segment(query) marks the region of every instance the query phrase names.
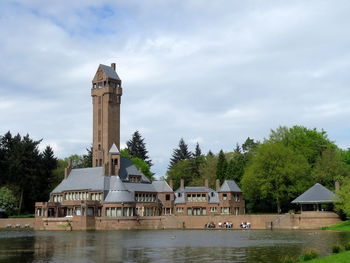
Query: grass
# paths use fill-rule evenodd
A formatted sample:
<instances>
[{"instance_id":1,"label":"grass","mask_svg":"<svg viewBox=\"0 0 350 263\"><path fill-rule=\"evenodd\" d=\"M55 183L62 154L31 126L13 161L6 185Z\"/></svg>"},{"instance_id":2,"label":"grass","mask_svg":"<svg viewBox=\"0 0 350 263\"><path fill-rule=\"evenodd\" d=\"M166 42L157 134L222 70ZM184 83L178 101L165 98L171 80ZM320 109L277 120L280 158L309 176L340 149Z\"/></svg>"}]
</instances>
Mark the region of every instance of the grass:
<instances>
[{"instance_id":1,"label":"grass","mask_svg":"<svg viewBox=\"0 0 350 263\"><path fill-rule=\"evenodd\" d=\"M346 251L338 254L334 254L330 256L316 259L308 261L306 262L311 263L349 263L350 261L350 251Z\"/></svg>"},{"instance_id":2,"label":"grass","mask_svg":"<svg viewBox=\"0 0 350 263\"><path fill-rule=\"evenodd\" d=\"M18 215L10 216L7 218L34 218L35 216L35 214L21 214L23 215Z\"/></svg>"},{"instance_id":3,"label":"grass","mask_svg":"<svg viewBox=\"0 0 350 263\"><path fill-rule=\"evenodd\" d=\"M323 227L324 230L333 230L346 231L350 231L350 220L346 221L330 226L326 227Z\"/></svg>"}]
</instances>

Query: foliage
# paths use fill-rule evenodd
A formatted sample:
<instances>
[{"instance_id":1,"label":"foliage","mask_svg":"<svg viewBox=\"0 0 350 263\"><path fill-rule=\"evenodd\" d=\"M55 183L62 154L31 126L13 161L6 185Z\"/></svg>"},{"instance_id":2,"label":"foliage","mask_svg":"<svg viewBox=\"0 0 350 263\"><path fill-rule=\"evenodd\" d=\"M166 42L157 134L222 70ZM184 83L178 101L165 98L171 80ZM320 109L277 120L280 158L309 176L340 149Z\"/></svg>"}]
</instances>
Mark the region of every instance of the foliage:
<instances>
[{"instance_id":1,"label":"foliage","mask_svg":"<svg viewBox=\"0 0 350 263\"><path fill-rule=\"evenodd\" d=\"M349 251L350 249L350 242L347 242L344 246L344 250L347 251Z\"/></svg>"},{"instance_id":2,"label":"foliage","mask_svg":"<svg viewBox=\"0 0 350 263\"><path fill-rule=\"evenodd\" d=\"M216 173L216 178L219 179L221 184L223 183L226 175L227 165L227 161L224 153L221 149L218 156L218 157Z\"/></svg>"},{"instance_id":3,"label":"foliage","mask_svg":"<svg viewBox=\"0 0 350 263\"><path fill-rule=\"evenodd\" d=\"M334 254L326 257L314 259L315 260L308 261L311 263L348 263L350 259L350 251L346 251L338 254Z\"/></svg>"},{"instance_id":4,"label":"foliage","mask_svg":"<svg viewBox=\"0 0 350 263\"><path fill-rule=\"evenodd\" d=\"M7 187L1 187L0 190L0 208L4 209L8 215L12 215L17 211L18 207L18 201L12 191Z\"/></svg>"},{"instance_id":5,"label":"foliage","mask_svg":"<svg viewBox=\"0 0 350 263\"><path fill-rule=\"evenodd\" d=\"M298 261L295 257L296 256L292 256L286 255L288 256L284 256L281 260L280 262L283 263L294 263Z\"/></svg>"},{"instance_id":6,"label":"foliage","mask_svg":"<svg viewBox=\"0 0 350 263\"><path fill-rule=\"evenodd\" d=\"M178 148L174 149L173 152L168 169L172 169L175 165L178 162L184 160L190 160L192 157L192 153L188 150L188 146L183 139L182 137L179 142Z\"/></svg>"},{"instance_id":7,"label":"foliage","mask_svg":"<svg viewBox=\"0 0 350 263\"><path fill-rule=\"evenodd\" d=\"M127 149L131 156L139 158L145 161L149 166L150 168L152 165L152 163L148 155L148 152L146 148L146 145L139 131L135 131L132 136L132 138L128 141L127 142Z\"/></svg>"},{"instance_id":8,"label":"foliage","mask_svg":"<svg viewBox=\"0 0 350 263\"><path fill-rule=\"evenodd\" d=\"M335 210L338 212L343 212L348 216L350 216L350 194L349 196L350 190L350 177L348 177L344 179L340 188L341 189L336 192L337 196L337 198L335 204Z\"/></svg>"},{"instance_id":9,"label":"foliage","mask_svg":"<svg viewBox=\"0 0 350 263\"><path fill-rule=\"evenodd\" d=\"M283 206L288 206L291 200L301 193L306 190L306 187L310 186L310 182L307 181L306 176L309 171L309 166L304 157L281 143L272 143L266 142L259 146L254 157L248 166L241 182L243 190L246 199L250 200L258 198L264 198L276 200L277 212L280 213Z\"/></svg>"},{"instance_id":10,"label":"foliage","mask_svg":"<svg viewBox=\"0 0 350 263\"><path fill-rule=\"evenodd\" d=\"M153 175L155 175L151 172L150 167L147 162L137 157L132 157L130 153L129 153L127 149L122 149L120 152L120 156L122 157L129 158L136 167L145 175L148 179L153 180Z\"/></svg>"},{"instance_id":11,"label":"foliage","mask_svg":"<svg viewBox=\"0 0 350 263\"><path fill-rule=\"evenodd\" d=\"M181 160L174 164L172 168L168 170L167 175L168 173L167 179L168 183L171 179L173 181L173 185L174 189L178 189L180 186L180 180L184 178L185 185L191 185L193 176L192 164L191 164L190 160Z\"/></svg>"},{"instance_id":12,"label":"foliage","mask_svg":"<svg viewBox=\"0 0 350 263\"><path fill-rule=\"evenodd\" d=\"M319 251L315 249L307 249L309 250L305 250L302 254L300 258L301 260L302 261L307 261L317 258L319 254Z\"/></svg>"},{"instance_id":13,"label":"foliage","mask_svg":"<svg viewBox=\"0 0 350 263\"><path fill-rule=\"evenodd\" d=\"M332 249L332 253L337 254L335 253L339 253L344 249L338 244L334 245L333 245Z\"/></svg>"},{"instance_id":14,"label":"foliage","mask_svg":"<svg viewBox=\"0 0 350 263\"><path fill-rule=\"evenodd\" d=\"M309 129L305 127L301 126L294 126L290 128L283 126L271 131L270 136L268 140L271 142L280 142L286 146L291 148L295 151L303 155L312 167L323 151L328 148L333 149L337 148L335 144L328 139L327 133L323 130L319 131L316 129Z\"/></svg>"}]
</instances>

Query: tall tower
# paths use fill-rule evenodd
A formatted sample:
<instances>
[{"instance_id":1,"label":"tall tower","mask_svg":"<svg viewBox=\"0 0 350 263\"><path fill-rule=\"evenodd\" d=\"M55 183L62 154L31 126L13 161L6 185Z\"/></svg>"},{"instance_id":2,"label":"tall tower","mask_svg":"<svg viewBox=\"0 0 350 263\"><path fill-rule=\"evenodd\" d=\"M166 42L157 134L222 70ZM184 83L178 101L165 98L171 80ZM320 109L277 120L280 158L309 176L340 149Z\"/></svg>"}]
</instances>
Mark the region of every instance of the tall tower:
<instances>
[{"instance_id":1,"label":"tall tower","mask_svg":"<svg viewBox=\"0 0 350 263\"><path fill-rule=\"evenodd\" d=\"M107 165L109 158L109 151L114 142L120 150L120 108L122 92L121 84L121 80L116 72L116 64L112 62L111 66L108 66L100 64L92 81L92 87L91 92L93 107L93 167Z\"/></svg>"}]
</instances>

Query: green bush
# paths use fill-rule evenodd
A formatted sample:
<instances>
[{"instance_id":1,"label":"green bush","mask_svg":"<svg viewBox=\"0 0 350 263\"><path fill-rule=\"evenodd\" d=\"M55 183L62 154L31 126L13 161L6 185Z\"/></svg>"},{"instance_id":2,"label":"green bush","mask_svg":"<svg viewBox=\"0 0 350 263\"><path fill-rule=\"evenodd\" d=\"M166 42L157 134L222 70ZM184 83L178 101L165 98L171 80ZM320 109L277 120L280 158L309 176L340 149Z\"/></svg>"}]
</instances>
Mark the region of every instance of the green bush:
<instances>
[{"instance_id":1,"label":"green bush","mask_svg":"<svg viewBox=\"0 0 350 263\"><path fill-rule=\"evenodd\" d=\"M345 244L344 247L345 250L348 251L350 250L350 242L349 242Z\"/></svg>"},{"instance_id":2,"label":"green bush","mask_svg":"<svg viewBox=\"0 0 350 263\"><path fill-rule=\"evenodd\" d=\"M302 254L300 258L301 260L302 261L306 261L311 260L317 258L319 254L318 250L314 249L307 249L309 250L305 250Z\"/></svg>"},{"instance_id":3,"label":"green bush","mask_svg":"<svg viewBox=\"0 0 350 263\"><path fill-rule=\"evenodd\" d=\"M341 252L342 251L342 247L338 244L336 246L335 244L332 248L332 253L336 253L334 254Z\"/></svg>"}]
</instances>

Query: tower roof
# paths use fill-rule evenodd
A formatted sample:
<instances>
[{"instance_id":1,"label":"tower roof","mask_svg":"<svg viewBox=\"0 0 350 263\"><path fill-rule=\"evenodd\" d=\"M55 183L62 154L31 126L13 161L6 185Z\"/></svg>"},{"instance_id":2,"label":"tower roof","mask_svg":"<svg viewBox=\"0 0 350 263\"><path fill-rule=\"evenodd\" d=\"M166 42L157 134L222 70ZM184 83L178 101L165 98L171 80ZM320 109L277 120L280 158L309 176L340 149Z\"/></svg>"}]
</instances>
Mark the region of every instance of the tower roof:
<instances>
[{"instance_id":1,"label":"tower roof","mask_svg":"<svg viewBox=\"0 0 350 263\"><path fill-rule=\"evenodd\" d=\"M105 65L101 64L99 66L106 75L107 77L111 79L120 80L119 76L118 75L114 69L110 66Z\"/></svg>"},{"instance_id":2,"label":"tower roof","mask_svg":"<svg viewBox=\"0 0 350 263\"><path fill-rule=\"evenodd\" d=\"M120 153L116 145L114 144L116 143L113 143L109 151L109 154L120 154Z\"/></svg>"}]
</instances>

